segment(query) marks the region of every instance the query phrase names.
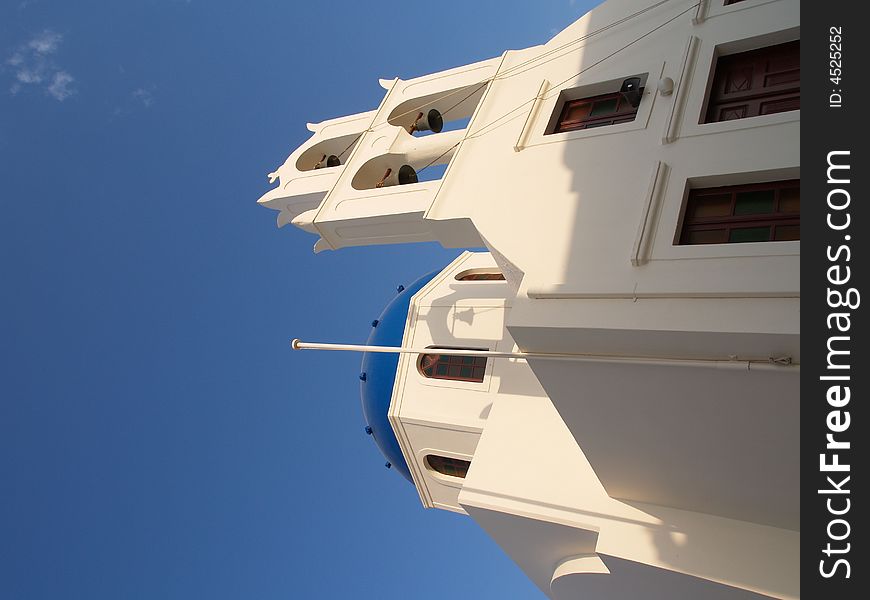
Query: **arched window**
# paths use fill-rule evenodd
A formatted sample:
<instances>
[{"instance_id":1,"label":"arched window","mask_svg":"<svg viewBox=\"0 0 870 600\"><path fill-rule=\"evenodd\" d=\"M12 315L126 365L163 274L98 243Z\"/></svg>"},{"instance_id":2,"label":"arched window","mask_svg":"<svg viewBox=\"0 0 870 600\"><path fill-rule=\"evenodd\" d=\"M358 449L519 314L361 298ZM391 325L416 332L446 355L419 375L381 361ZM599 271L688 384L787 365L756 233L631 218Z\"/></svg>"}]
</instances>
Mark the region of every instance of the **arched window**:
<instances>
[{"instance_id":1,"label":"arched window","mask_svg":"<svg viewBox=\"0 0 870 600\"><path fill-rule=\"evenodd\" d=\"M472 382L477 383L483 382L487 363L487 357L481 356L444 355L435 353L420 354L418 365L420 373L426 378Z\"/></svg>"},{"instance_id":2,"label":"arched window","mask_svg":"<svg viewBox=\"0 0 870 600\"><path fill-rule=\"evenodd\" d=\"M496 270L473 269L464 271L456 275L455 279L459 281L504 281L505 279L504 275L500 272Z\"/></svg>"},{"instance_id":3,"label":"arched window","mask_svg":"<svg viewBox=\"0 0 870 600\"><path fill-rule=\"evenodd\" d=\"M446 457L438 455L426 455L425 459L427 467L440 474L451 477L461 478L465 478L470 465L470 461Z\"/></svg>"}]
</instances>

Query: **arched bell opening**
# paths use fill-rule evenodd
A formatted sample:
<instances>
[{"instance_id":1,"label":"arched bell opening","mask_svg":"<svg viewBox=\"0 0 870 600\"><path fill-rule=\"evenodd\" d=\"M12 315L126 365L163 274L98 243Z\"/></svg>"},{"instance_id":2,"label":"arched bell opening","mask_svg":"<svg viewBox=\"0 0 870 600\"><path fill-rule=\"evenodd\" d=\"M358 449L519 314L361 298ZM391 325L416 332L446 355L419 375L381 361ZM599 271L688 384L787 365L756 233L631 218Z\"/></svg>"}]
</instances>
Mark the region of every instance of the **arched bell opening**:
<instances>
[{"instance_id":1,"label":"arched bell opening","mask_svg":"<svg viewBox=\"0 0 870 600\"><path fill-rule=\"evenodd\" d=\"M485 81L470 85L446 90L412 99L401 103L392 110L388 119L389 124L401 127L416 137L467 128L468 121L482 98L487 82Z\"/></svg>"},{"instance_id":2,"label":"arched bell opening","mask_svg":"<svg viewBox=\"0 0 870 600\"><path fill-rule=\"evenodd\" d=\"M405 141L401 141L393 146L404 151L373 157L361 166L354 175L351 184L354 189L363 190L400 185L409 185L441 178L462 137L462 132L453 132L445 135L433 136L419 140L407 135Z\"/></svg>"},{"instance_id":3,"label":"arched bell opening","mask_svg":"<svg viewBox=\"0 0 870 600\"><path fill-rule=\"evenodd\" d=\"M297 160L296 167L299 171L307 171L325 168L331 168L345 164L348 157L361 136L357 133L337 137L321 141L304 151Z\"/></svg>"}]
</instances>

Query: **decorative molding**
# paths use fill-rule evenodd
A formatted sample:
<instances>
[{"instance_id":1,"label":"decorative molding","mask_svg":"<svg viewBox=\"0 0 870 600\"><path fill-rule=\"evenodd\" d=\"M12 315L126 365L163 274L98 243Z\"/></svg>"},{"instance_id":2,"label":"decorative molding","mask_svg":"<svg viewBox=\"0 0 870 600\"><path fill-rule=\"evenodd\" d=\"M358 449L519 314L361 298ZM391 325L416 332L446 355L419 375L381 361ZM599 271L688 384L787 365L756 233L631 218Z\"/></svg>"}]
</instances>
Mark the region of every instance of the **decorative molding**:
<instances>
[{"instance_id":1,"label":"decorative molding","mask_svg":"<svg viewBox=\"0 0 870 600\"><path fill-rule=\"evenodd\" d=\"M532 299L628 299L632 300L643 299L703 299L716 298L720 299L749 298L800 298L800 292L796 290L754 291L704 291L688 289L665 292L648 292L624 289L620 290L588 292L580 291L564 285L554 285L534 288L529 288L527 295Z\"/></svg>"},{"instance_id":2,"label":"decorative molding","mask_svg":"<svg viewBox=\"0 0 870 600\"><path fill-rule=\"evenodd\" d=\"M433 429L439 429L470 434L479 435L483 433L483 427L479 426L475 426L452 422L448 425L442 423L434 422L430 419L425 419L407 416L403 415L398 417L403 424L407 424L426 427ZM464 458L458 455L453 458Z\"/></svg>"},{"instance_id":3,"label":"decorative molding","mask_svg":"<svg viewBox=\"0 0 870 600\"><path fill-rule=\"evenodd\" d=\"M377 109L364 114L371 115L368 128L364 130L356 144L352 147L342 170L337 180L321 201L316 215L312 223L321 237L315 245L315 253L328 249L334 250L341 246L334 244L327 227L321 228L318 222L321 216L326 214L325 211L331 200L334 193L345 177L351 177L356 173L348 171L347 166L353 163L356 155L363 147L363 143L377 121L393 92L399 79L395 78L389 87Z\"/></svg>"},{"instance_id":4,"label":"decorative molding","mask_svg":"<svg viewBox=\"0 0 870 600\"><path fill-rule=\"evenodd\" d=\"M345 204L362 201L370 202L377 199L383 199L401 195L407 197L414 196L415 200L422 193L432 193L434 190L433 182L425 181L414 185L413 189L407 189L412 186L400 186L398 185L380 188L372 188L364 190L359 190L353 189L354 195L337 200L333 207L333 212L338 212L341 206ZM422 209L415 206L406 206L406 212L417 212Z\"/></svg>"},{"instance_id":5,"label":"decorative molding","mask_svg":"<svg viewBox=\"0 0 870 600\"><path fill-rule=\"evenodd\" d=\"M642 266L650 260L651 242L653 235L653 230L669 170L667 164L661 161L657 161L652 170L639 225L633 246L630 261L633 266Z\"/></svg>"},{"instance_id":6,"label":"decorative molding","mask_svg":"<svg viewBox=\"0 0 870 600\"><path fill-rule=\"evenodd\" d=\"M697 10L695 16L692 20L693 25L699 25L703 23L706 19L709 8L710 0L699 0Z\"/></svg>"},{"instance_id":7,"label":"decorative molding","mask_svg":"<svg viewBox=\"0 0 870 600\"><path fill-rule=\"evenodd\" d=\"M531 124L534 122L545 94L549 89L550 83L547 79L543 79L538 92L532 104L514 147L514 152L519 152L525 148L525 143L528 136Z\"/></svg>"},{"instance_id":8,"label":"decorative molding","mask_svg":"<svg viewBox=\"0 0 870 600\"><path fill-rule=\"evenodd\" d=\"M408 94L408 91L416 87L424 87L428 84L444 79L457 78L465 76L474 71L485 70L492 73L495 59L491 59L487 61L448 70L449 71L438 73L433 75L420 77L410 81L402 90L401 95L417 96L418 92ZM471 87L493 77L490 73L479 74L478 81L463 85L459 87Z\"/></svg>"},{"instance_id":9,"label":"decorative molding","mask_svg":"<svg viewBox=\"0 0 870 600\"><path fill-rule=\"evenodd\" d=\"M460 141L447 164L445 171L441 178L437 180L438 186L435 192L435 195L424 215L424 220L437 220L437 217L431 216L439 195L447 179L450 174L452 165L456 162L458 156L462 150L468 135L475 123L476 118L481 111L490 93L501 70L509 51L504 51L501 56L498 65L495 70L495 74L490 78L466 126L466 136Z\"/></svg>"},{"instance_id":10,"label":"decorative molding","mask_svg":"<svg viewBox=\"0 0 870 600\"><path fill-rule=\"evenodd\" d=\"M662 141L663 144L672 143L679 137L679 125L685 105L687 93L691 82L691 72L694 66L697 53L697 48L699 44L699 38L695 36L690 36L687 42L682 64L680 78L675 92L670 114L668 116L665 132Z\"/></svg>"},{"instance_id":11,"label":"decorative molding","mask_svg":"<svg viewBox=\"0 0 870 600\"><path fill-rule=\"evenodd\" d=\"M427 484L427 478L416 458L413 446L404 424L414 424L413 420L402 417L402 406L409 377L417 374L416 365L416 356L409 354L400 354L388 414L388 419L395 433L400 449L408 467L422 504L426 508L443 508L456 512L465 512L460 509L434 501ZM420 300L444 282L449 276L463 265L474 254L468 251L464 251L423 287L411 298L403 335L402 346L407 347L414 345L414 336L419 320ZM467 433L480 434L479 430Z\"/></svg>"}]
</instances>

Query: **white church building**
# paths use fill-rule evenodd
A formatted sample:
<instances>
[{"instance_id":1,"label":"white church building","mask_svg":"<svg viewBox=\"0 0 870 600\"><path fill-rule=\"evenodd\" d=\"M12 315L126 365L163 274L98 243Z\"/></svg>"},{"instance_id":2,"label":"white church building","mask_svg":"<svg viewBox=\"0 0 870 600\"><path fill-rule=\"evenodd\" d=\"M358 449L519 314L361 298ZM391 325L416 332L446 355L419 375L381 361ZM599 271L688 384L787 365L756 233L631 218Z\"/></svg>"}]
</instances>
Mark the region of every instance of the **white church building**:
<instances>
[{"instance_id":1,"label":"white church building","mask_svg":"<svg viewBox=\"0 0 870 600\"><path fill-rule=\"evenodd\" d=\"M371 328L359 377L368 430L392 467L413 483L424 506L467 514L479 524L545 594L553 598L738 599L799 597L800 22L798 0L607 0L543 45L410 80L381 80L385 97L375 110L308 125L313 135L269 176L274 186L258 202L277 211L278 226L292 224L317 236L315 252L360 245L437 241L449 248L487 248L489 252L465 252L440 272L428 274L398 294Z\"/></svg>"}]
</instances>

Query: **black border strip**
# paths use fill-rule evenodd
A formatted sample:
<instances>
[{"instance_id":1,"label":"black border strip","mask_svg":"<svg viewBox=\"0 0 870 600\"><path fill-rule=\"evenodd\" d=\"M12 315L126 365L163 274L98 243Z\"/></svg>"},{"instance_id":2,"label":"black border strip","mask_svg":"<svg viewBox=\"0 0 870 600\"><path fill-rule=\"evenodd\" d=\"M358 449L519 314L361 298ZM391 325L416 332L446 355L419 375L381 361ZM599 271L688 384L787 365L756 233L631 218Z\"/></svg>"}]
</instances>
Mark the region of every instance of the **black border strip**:
<instances>
[{"instance_id":1,"label":"black border strip","mask_svg":"<svg viewBox=\"0 0 870 600\"><path fill-rule=\"evenodd\" d=\"M861 296L866 288L866 236L870 236L865 143L858 129L867 130L865 86L869 31L858 14L862 2L832 1L802 3L801 58L801 198L802 281L801 452L801 585L803 598L844 599L866 597L870 590L866 583L868 567L857 557L866 555L868 537L862 523L867 503L857 488L868 488L867 469L857 460L867 430L864 406L870 369L864 366L866 338L870 333ZM823 469L821 455L829 466Z\"/></svg>"}]
</instances>

